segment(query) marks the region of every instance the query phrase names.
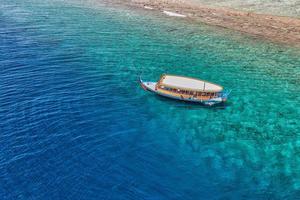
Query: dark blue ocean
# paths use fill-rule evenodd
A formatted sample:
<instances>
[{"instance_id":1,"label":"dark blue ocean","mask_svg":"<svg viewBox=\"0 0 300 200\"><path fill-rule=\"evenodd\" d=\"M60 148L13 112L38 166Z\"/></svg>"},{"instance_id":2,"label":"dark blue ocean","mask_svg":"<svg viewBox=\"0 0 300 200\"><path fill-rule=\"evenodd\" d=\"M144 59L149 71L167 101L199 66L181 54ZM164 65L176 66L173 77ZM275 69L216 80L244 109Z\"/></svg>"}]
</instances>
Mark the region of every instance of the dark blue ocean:
<instances>
[{"instance_id":1,"label":"dark blue ocean","mask_svg":"<svg viewBox=\"0 0 300 200\"><path fill-rule=\"evenodd\" d=\"M300 49L279 45L227 30L189 22L150 11L136 10L101 2L96 3L70 0L0 0L0 199L6 200L25 199L111 199L115 200L140 199L156 200L173 199L195 200L202 199L300 199ZM212 81L232 90L228 103L211 108L161 98L142 90L138 83L138 77L142 74L144 80L157 80L162 73L185 75Z\"/></svg>"}]
</instances>

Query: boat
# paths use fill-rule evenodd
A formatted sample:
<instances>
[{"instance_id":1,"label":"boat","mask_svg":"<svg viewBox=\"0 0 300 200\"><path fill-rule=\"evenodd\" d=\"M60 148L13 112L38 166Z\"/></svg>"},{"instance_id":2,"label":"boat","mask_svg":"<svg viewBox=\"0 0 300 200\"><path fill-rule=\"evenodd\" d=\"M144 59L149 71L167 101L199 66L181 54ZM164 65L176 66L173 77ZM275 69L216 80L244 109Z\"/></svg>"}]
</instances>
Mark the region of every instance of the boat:
<instances>
[{"instance_id":1,"label":"boat","mask_svg":"<svg viewBox=\"0 0 300 200\"><path fill-rule=\"evenodd\" d=\"M222 86L206 81L194 78L182 76L163 74L157 82L143 81L140 76L139 80L142 87L144 89L162 96L183 101L200 103L205 105L212 106L219 103L226 102L229 95L231 91L224 90Z\"/></svg>"}]
</instances>

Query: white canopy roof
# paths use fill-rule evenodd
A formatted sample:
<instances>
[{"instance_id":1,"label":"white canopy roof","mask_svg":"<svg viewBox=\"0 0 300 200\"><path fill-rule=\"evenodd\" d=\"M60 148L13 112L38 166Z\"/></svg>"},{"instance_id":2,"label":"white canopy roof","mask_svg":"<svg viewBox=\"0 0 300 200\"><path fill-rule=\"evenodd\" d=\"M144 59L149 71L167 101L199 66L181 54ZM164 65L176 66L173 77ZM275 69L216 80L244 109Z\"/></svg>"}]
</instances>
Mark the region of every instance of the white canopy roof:
<instances>
[{"instance_id":1,"label":"white canopy roof","mask_svg":"<svg viewBox=\"0 0 300 200\"><path fill-rule=\"evenodd\" d=\"M178 88L182 89L191 90L203 91L212 92L219 92L223 90L223 89L221 86L208 82L192 78L185 77L179 76L170 75L166 75L162 77L161 82L162 85L169 86L174 88Z\"/></svg>"}]
</instances>

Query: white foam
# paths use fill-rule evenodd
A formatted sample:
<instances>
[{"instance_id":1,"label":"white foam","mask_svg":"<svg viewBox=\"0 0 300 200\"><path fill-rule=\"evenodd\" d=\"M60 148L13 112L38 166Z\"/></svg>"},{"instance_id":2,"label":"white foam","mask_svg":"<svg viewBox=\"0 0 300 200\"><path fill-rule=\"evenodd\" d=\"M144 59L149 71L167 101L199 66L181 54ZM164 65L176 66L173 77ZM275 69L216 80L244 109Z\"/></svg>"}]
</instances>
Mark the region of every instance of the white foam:
<instances>
[{"instance_id":1,"label":"white foam","mask_svg":"<svg viewBox=\"0 0 300 200\"><path fill-rule=\"evenodd\" d=\"M149 10L153 10L153 8L149 6L144 6L144 8Z\"/></svg>"},{"instance_id":2,"label":"white foam","mask_svg":"<svg viewBox=\"0 0 300 200\"><path fill-rule=\"evenodd\" d=\"M167 11L163 11L163 13L169 16L178 17L186 17L186 15L181 14L173 12Z\"/></svg>"}]
</instances>

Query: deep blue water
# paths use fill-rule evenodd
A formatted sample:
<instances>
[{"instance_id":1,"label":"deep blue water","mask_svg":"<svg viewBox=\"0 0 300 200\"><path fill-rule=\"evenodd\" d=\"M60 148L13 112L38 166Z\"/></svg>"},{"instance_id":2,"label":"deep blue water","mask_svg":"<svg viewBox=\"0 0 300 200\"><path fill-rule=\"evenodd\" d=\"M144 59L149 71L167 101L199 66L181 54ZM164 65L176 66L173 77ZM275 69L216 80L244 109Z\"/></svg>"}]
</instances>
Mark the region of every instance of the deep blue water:
<instances>
[{"instance_id":1,"label":"deep blue water","mask_svg":"<svg viewBox=\"0 0 300 200\"><path fill-rule=\"evenodd\" d=\"M298 199L300 194L300 94L300 50L295 48L280 46L225 30L166 17L154 12L132 10L105 4L80 3L71 1L13 0L0 0L0 199L194 199ZM178 102L158 97L144 91L138 86L137 79L142 72L144 79L157 80L162 72L192 76L216 82L233 91L228 104L212 108Z\"/></svg>"}]
</instances>

